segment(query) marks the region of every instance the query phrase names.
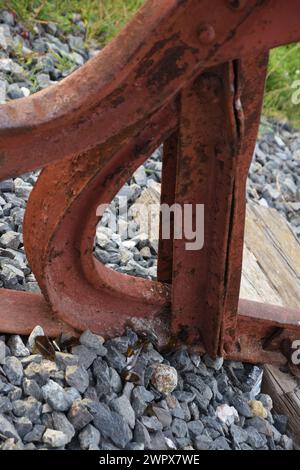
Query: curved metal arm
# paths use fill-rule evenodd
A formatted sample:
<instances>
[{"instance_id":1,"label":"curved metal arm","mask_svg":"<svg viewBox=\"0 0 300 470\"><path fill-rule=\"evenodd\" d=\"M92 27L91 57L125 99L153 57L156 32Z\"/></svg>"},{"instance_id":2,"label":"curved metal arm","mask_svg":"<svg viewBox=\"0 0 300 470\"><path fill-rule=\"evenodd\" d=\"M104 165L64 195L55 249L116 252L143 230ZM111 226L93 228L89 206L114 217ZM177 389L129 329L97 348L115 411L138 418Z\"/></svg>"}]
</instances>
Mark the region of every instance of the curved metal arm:
<instances>
[{"instance_id":1,"label":"curved metal arm","mask_svg":"<svg viewBox=\"0 0 300 470\"><path fill-rule=\"evenodd\" d=\"M299 39L299 29L300 3L295 0L284 1L278 0L250 0L246 2L234 2L234 9L230 0L218 2L218 8L209 0L148 0L122 32L97 56L69 77L48 89L26 98L0 106L0 179L44 166L56 160L88 150L119 135L121 144L133 136L137 122L157 110L191 79L203 69L238 57L250 51L258 51Z\"/></svg>"}]
</instances>

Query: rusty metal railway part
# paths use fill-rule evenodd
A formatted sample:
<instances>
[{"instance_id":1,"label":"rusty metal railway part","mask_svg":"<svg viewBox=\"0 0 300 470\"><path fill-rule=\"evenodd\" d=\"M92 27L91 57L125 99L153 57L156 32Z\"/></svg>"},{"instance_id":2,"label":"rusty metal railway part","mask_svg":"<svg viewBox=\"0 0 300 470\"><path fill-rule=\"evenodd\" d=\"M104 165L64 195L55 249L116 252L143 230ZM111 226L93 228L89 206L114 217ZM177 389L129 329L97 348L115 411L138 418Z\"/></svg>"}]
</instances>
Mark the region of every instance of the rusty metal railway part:
<instances>
[{"instance_id":1,"label":"rusty metal railway part","mask_svg":"<svg viewBox=\"0 0 300 470\"><path fill-rule=\"evenodd\" d=\"M60 83L33 96L0 106L0 178L4 179L39 168L43 168L27 205L24 226L24 242L27 256L44 295L0 290L0 331L28 334L36 322L42 324L48 334L53 336L64 330L77 333L87 328L105 335L120 334L127 323L138 329L150 329L156 332L162 345L183 343L199 350L239 360L283 363L287 360L281 350L282 341L295 339L300 333L300 312L239 299L245 216L245 185L259 124L269 48L300 40L300 3L296 0L211 1L207 0L148 0L114 41L93 59ZM205 204L205 243L201 250L187 251L184 239L160 240L158 258L158 281L130 277L110 270L93 257L93 242L97 223L96 208L100 203L108 204L132 173L163 142L164 147L161 202L169 204Z\"/></svg>"}]
</instances>

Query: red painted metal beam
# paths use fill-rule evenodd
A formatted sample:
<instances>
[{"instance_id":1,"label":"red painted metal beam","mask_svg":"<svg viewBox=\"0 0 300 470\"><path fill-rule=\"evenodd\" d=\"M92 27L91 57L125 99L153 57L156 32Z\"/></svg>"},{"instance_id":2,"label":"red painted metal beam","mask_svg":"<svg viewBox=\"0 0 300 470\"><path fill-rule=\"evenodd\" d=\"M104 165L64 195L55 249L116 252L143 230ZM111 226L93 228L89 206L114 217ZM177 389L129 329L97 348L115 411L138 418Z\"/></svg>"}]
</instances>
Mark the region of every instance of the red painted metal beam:
<instances>
[{"instance_id":1,"label":"red painted metal beam","mask_svg":"<svg viewBox=\"0 0 300 470\"><path fill-rule=\"evenodd\" d=\"M42 326L47 335L51 337L57 337L62 332L71 334L75 336L78 334L73 328L60 321L53 313L42 295L28 292L17 291L1 288L0 291L0 329L1 333L7 333L16 332L22 335L29 335L36 325Z\"/></svg>"}]
</instances>

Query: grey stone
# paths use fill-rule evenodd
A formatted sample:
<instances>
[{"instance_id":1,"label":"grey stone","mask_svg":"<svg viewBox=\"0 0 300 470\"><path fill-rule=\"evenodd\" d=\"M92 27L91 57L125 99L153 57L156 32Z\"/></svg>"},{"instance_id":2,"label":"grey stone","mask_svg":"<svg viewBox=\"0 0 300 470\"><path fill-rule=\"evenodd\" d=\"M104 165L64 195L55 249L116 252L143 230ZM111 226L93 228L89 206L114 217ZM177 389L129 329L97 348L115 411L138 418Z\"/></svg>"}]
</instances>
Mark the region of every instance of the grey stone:
<instances>
[{"instance_id":1,"label":"grey stone","mask_svg":"<svg viewBox=\"0 0 300 470\"><path fill-rule=\"evenodd\" d=\"M39 88L42 89L46 88L51 85L51 82L50 77L48 73L40 73L36 75L36 80Z\"/></svg>"},{"instance_id":2,"label":"grey stone","mask_svg":"<svg viewBox=\"0 0 300 470\"><path fill-rule=\"evenodd\" d=\"M10 398L6 396L1 396L0 394L0 414L7 413L12 410L12 404Z\"/></svg>"},{"instance_id":3,"label":"grey stone","mask_svg":"<svg viewBox=\"0 0 300 470\"><path fill-rule=\"evenodd\" d=\"M137 419L135 426L133 435L134 441L140 444L143 444L146 449L149 449L151 445L151 438L149 433L146 427L138 420Z\"/></svg>"},{"instance_id":4,"label":"grey stone","mask_svg":"<svg viewBox=\"0 0 300 470\"><path fill-rule=\"evenodd\" d=\"M175 390L173 393L173 394L177 399L178 401L188 403L192 402L195 398L195 394L191 392L188 392L180 390Z\"/></svg>"},{"instance_id":5,"label":"grey stone","mask_svg":"<svg viewBox=\"0 0 300 470\"><path fill-rule=\"evenodd\" d=\"M145 449L145 447L144 443L140 442L141 443L135 442L131 442L126 446L126 450L141 451Z\"/></svg>"},{"instance_id":6,"label":"grey stone","mask_svg":"<svg viewBox=\"0 0 300 470\"><path fill-rule=\"evenodd\" d=\"M209 427L209 428L206 429L206 434L214 440L218 437L220 437L220 433L214 429Z\"/></svg>"},{"instance_id":7,"label":"grey stone","mask_svg":"<svg viewBox=\"0 0 300 470\"><path fill-rule=\"evenodd\" d=\"M197 436L201 435L203 433L204 427L203 423L199 420L195 420L197 421L191 421L187 424L189 432L190 435L193 440L197 438Z\"/></svg>"},{"instance_id":8,"label":"grey stone","mask_svg":"<svg viewBox=\"0 0 300 470\"><path fill-rule=\"evenodd\" d=\"M263 372L262 368L257 366L252 366L243 380L241 385L242 389L250 393L250 399L254 399L260 392Z\"/></svg>"},{"instance_id":9,"label":"grey stone","mask_svg":"<svg viewBox=\"0 0 300 470\"><path fill-rule=\"evenodd\" d=\"M23 450L24 448L24 446L22 442L20 441L15 442L15 439L13 438L9 438L1 445L0 449L5 451L10 450Z\"/></svg>"},{"instance_id":10,"label":"grey stone","mask_svg":"<svg viewBox=\"0 0 300 470\"><path fill-rule=\"evenodd\" d=\"M195 449L200 450L208 450L212 444L213 442L212 438L207 435L202 435L195 437L194 443Z\"/></svg>"},{"instance_id":11,"label":"grey stone","mask_svg":"<svg viewBox=\"0 0 300 470\"><path fill-rule=\"evenodd\" d=\"M209 416L203 416L202 415L201 420L206 430L210 428L213 429L218 432L218 433L223 435L224 433L223 428L221 423L217 421L215 417Z\"/></svg>"},{"instance_id":12,"label":"grey stone","mask_svg":"<svg viewBox=\"0 0 300 470\"><path fill-rule=\"evenodd\" d=\"M133 389L131 403L136 415L136 417L140 417L144 412L146 408L148 403L152 401L154 399L154 395L150 392L145 389L146 388L142 386L138 386Z\"/></svg>"},{"instance_id":13,"label":"grey stone","mask_svg":"<svg viewBox=\"0 0 300 470\"><path fill-rule=\"evenodd\" d=\"M273 403L272 399L269 395L261 393L257 398L263 405L265 409L271 411L273 407Z\"/></svg>"},{"instance_id":14,"label":"grey stone","mask_svg":"<svg viewBox=\"0 0 300 470\"><path fill-rule=\"evenodd\" d=\"M9 357L6 357L5 364L3 365L3 369L4 371L6 376L11 383L15 385L21 385L23 376L24 375L23 368L23 367L19 359L13 356Z\"/></svg>"},{"instance_id":15,"label":"grey stone","mask_svg":"<svg viewBox=\"0 0 300 470\"><path fill-rule=\"evenodd\" d=\"M174 417L181 419L185 419L185 413L182 407L180 406L176 406L178 407L173 408L171 412L173 417L176 418Z\"/></svg>"},{"instance_id":16,"label":"grey stone","mask_svg":"<svg viewBox=\"0 0 300 470\"><path fill-rule=\"evenodd\" d=\"M9 84L7 88L7 95L12 99L18 99L24 97L24 95L22 91L18 85L14 83L13 84Z\"/></svg>"},{"instance_id":17,"label":"grey stone","mask_svg":"<svg viewBox=\"0 0 300 470\"><path fill-rule=\"evenodd\" d=\"M98 335L92 333L88 330L86 330L80 337L80 343L85 346L94 350L95 350L96 354L100 356L105 356L107 351L105 347L103 346L104 340L104 338Z\"/></svg>"},{"instance_id":18,"label":"grey stone","mask_svg":"<svg viewBox=\"0 0 300 470\"><path fill-rule=\"evenodd\" d=\"M50 429L46 429L45 433L43 435L43 442L48 446L52 448L57 448L64 447L68 442L68 438L62 431Z\"/></svg>"},{"instance_id":19,"label":"grey stone","mask_svg":"<svg viewBox=\"0 0 300 470\"><path fill-rule=\"evenodd\" d=\"M64 388L67 399L68 399L70 404L71 404L76 400L81 399L81 396L77 389L76 389L73 387L67 387L65 389Z\"/></svg>"},{"instance_id":20,"label":"grey stone","mask_svg":"<svg viewBox=\"0 0 300 470\"><path fill-rule=\"evenodd\" d=\"M33 397L29 397L22 400L17 400L13 402L13 413L18 417L24 416L28 418L33 423L37 423L40 417L41 412L42 404Z\"/></svg>"},{"instance_id":21,"label":"grey stone","mask_svg":"<svg viewBox=\"0 0 300 470\"><path fill-rule=\"evenodd\" d=\"M17 431L21 438L22 438L32 430L33 426L31 421L28 417L24 416L20 416L22 417L15 418L14 421L14 425Z\"/></svg>"},{"instance_id":22,"label":"grey stone","mask_svg":"<svg viewBox=\"0 0 300 470\"><path fill-rule=\"evenodd\" d=\"M14 386L9 383L3 382L0 377L0 392L4 394L7 394L14 389Z\"/></svg>"},{"instance_id":23,"label":"grey stone","mask_svg":"<svg viewBox=\"0 0 300 470\"><path fill-rule=\"evenodd\" d=\"M188 432L188 428L186 423L185 421L181 419L175 418L172 423L171 427L172 433L173 431L174 436L180 438L180 437L184 437L186 436Z\"/></svg>"},{"instance_id":24,"label":"grey stone","mask_svg":"<svg viewBox=\"0 0 300 470\"><path fill-rule=\"evenodd\" d=\"M133 383L131 382L126 382L124 385L123 390L123 394L127 396L127 398L131 399L132 392L135 387Z\"/></svg>"},{"instance_id":25,"label":"grey stone","mask_svg":"<svg viewBox=\"0 0 300 470\"><path fill-rule=\"evenodd\" d=\"M77 399L72 404L68 414L68 418L70 422L71 422L75 429L77 431L82 429L91 422L94 418L93 413L92 415L88 409L87 404L85 400Z\"/></svg>"},{"instance_id":26,"label":"grey stone","mask_svg":"<svg viewBox=\"0 0 300 470\"><path fill-rule=\"evenodd\" d=\"M126 395L121 395L121 396L115 399L110 402L110 406L112 409L123 417L128 425L129 425L131 429L133 429L135 425L135 414L130 402Z\"/></svg>"},{"instance_id":27,"label":"grey stone","mask_svg":"<svg viewBox=\"0 0 300 470\"><path fill-rule=\"evenodd\" d=\"M63 412L69 409L71 405L71 401L63 387L58 384L50 379L47 384L42 387L42 391L44 399L52 408L54 410Z\"/></svg>"},{"instance_id":28,"label":"grey stone","mask_svg":"<svg viewBox=\"0 0 300 470\"><path fill-rule=\"evenodd\" d=\"M240 396L236 395L232 397L231 401L231 405L234 406L238 413L243 416L247 418L251 418L252 416L252 412L248 404L245 399Z\"/></svg>"},{"instance_id":29,"label":"grey stone","mask_svg":"<svg viewBox=\"0 0 300 470\"><path fill-rule=\"evenodd\" d=\"M56 364L54 362L42 359L41 362L31 362L25 369L24 373L26 378L35 380L39 385L43 385L47 383L49 379L57 370Z\"/></svg>"},{"instance_id":30,"label":"grey stone","mask_svg":"<svg viewBox=\"0 0 300 470\"><path fill-rule=\"evenodd\" d=\"M184 420L188 422L192 420L190 410L188 404L189 403L182 402L181 405L182 410L183 408L184 414Z\"/></svg>"},{"instance_id":31,"label":"grey stone","mask_svg":"<svg viewBox=\"0 0 300 470\"><path fill-rule=\"evenodd\" d=\"M22 388L20 387L14 386L10 391L8 395L9 399L13 402L13 401L21 399L22 395Z\"/></svg>"},{"instance_id":32,"label":"grey stone","mask_svg":"<svg viewBox=\"0 0 300 470\"><path fill-rule=\"evenodd\" d=\"M78 356L73 355L73 354L61 352L56 352L55 359L56 357L56 362L57 366L61 369L66 369L67 366L77 365L78 363Z\"/></svg>"},{"instance_id":33,"label":"grey stone","mask_svg":"<svg viewBox=\"0 0 300 470\"><path fill-rule=\"evenodd\" d=\"M199 409L205 412L212 398L213 394L209 386L205 384L201 378L196 376L197 380L193 379L193 383L197 384L198 389L194 386L190 385L188 390L194 393L195 393L195 401ZM185 385L185 388L188 388L188 385Z\"/></svg>"},{"instance_id":34,"label":"grey stone","mask_svg":"<svg viewBox=\"0 0 300 470\"><path fill-rule=\"evenodd\" d=\"M165 438L164 433L163 435L162 431L158 431L154 432L151 432L150 434L151 442L150 449L153 450L168 450L168 447Z\"/></svg>"},{"instance_id":35,"label":"grey stone","mask_svg":"<svg viewBox=\"0 0 300 470\"><path fill-rule=\"evenodd\" d=\"M269 201L271 198L271 200L275 200L279 198L280 196L280 192L274 187L270 184L266 184L264 187L263 195L266 200Z\"/></svg>"},{"instance_id":36,"label":"grey stone","mask_svg":"<svg viewBox=\"0 0 300 470\"><path fill-rule=\"evenodd\" d=\"M134 172L133 176L136 183L137 184L140 186L145 186L147 183L147 176L143 165L142 165Z\"/></svg>"},{"instance_id":37,"label":"grey stone","mask_svg":"<svg viewBox=\"0 0 300 470\"><path fill-rule=\"evenodd\" d=\"M197 404L195 402L191 402L190 404L189 402L189 408L192 420L198 420L200 416L199 410Z\"/></svg>"},{"instance_id":38,"label":"grey stone","mask_svg":"<svg viewBox=\"0 0 300 470\"><path fill-rule=\"evenodd\" d=\"M274 443L278 444L280 441L281 437L281 433L276 429L274 425L270 424L272 430L272 434L271 438L273 439Z\"/></svg>"},{"instance_id":39,"label":"grey stone","mask_svg":"<svg viewBox=\"0 0 300 470\"><path fill-rule=\"evenodd\" d=\"M72 354L74 354L79 357L78 358L79 364L83 366L86 370L90 367L97 356L96 352L94 350L90 349L83 345L79 345L72 348Z\"/></svg>"},{"instance_id":40,"label":"grey stone","mask_svg":"<svg viewBox=\"0 0 300 470\"><path fill-rule=\"evenodd\" d=\"M30 396L30 395L35 398L39 401L42 401L43 396L42 391L40 387L36 381L32 379L28 379L25 377L22 384L24 393L25 395Z\"/></svg>"},{"instance_id":41,"label":"grey stone","mask_svg":"<svg viewBox=\"0 0 300 470\"><path fill-rule=\"evenodd\" d=\"M101 445L101 450L109 451L113 451L120 450L117 446L113 445L112 443L107 441L103 439L102 438Z\"/></svg>"},{"instance_id":42,"label":"grey stone","mask_svg":"<svg viewBox=\"0 0 300 470\"><path fill-rule=\"evenodd\" d=\"M38 325L32 330L32 331L28 339L27 346L31 353L35 345L35 338L38 336L44 336L44 332L42 327Z\"/></svg>"},{"instance_id":43,"label":"grey stone","mask_svg":"<svg viewBox=\"0 0 300 470\"><path fill-rule=\"evenodd\" d=\"M6 346L4 342L0 340L0 365L1 365L5 364L6 352Z\"/></svg>"},{"instance_id":44,"label":"grey stone","mask_svg":"<svg viewBox=\"0 0 300 470\"><path fill-rule=\"evenodd\" d=\"M162 429L163 428L161 423L156 416L142 416L141 419L142 424L146 427L149 432L161 431Z\"/></svg>"},{"instance_id":45,"label":"grey stone","mask_svg":"<svg viewBox=\"0 0 300 470\"><path fill-rule=\"evenodd\" d=\"M21 198L26 201L27 201L29 197L32 190L32 185L28 183L27 183L20 178L16 178L14 182L15 184L15 192L16 196Z\"/></svg>"},{"instance_id":46,"label":"grey stone","mask_svg":"<svg viewBox=\"0 0 300 470\"><path fill-rule=\"evenodd\" d=\"M11 335L7 343L11 351L11 354L18 357L25 357L30 355L28 348L26 348L20 336L18 335Z\"/></svg>"},{"instance_id":47,"label":"grey stone","mask_svg":"<svg viewBox=\"0 0 300 470\"><path fill-rule=\"evenodd\" d=\"M72 424L71 423L63 413L59 412L53 412L52 415L53 425L55 430L59 430L61 431L66 435L68 439L67 444L71 441L75 434L75 430Z\"/></svg>"},{"instance_id":48,"label":"grey stone","mask_svg":"<svg viewBox=\"0 0 300 470\"><path fill-rule=\"evenodd\" d=\"M246 441L252 448L257 449L261 448L262 447L266 444L267 440L265 436L259 433L253 426L250 426L246 428L246 429L248 436Z\"/></svg>"},{"instance_id":49,"label":"grey stone","mask_svg":"<svg viewBox=\"0 0 300 470\"><path fill-rule=\"evenodd\" d=\"M238 444L242 443L247 441L248 435L247 430L243 429L240 427L234 424L233 423L230 427L230 432L234 442Z\"/></svg>"},{"instance_id":50,"label":"grey stone","mask_svg":"<svg viewBox=\"0 0 300 470\"><path fill-rule=\"evenodd\" d=\"M109 379L111 387L114 392L118 394L122 391L122 387L123 387L121 378L117 371L114 369L110 367L109 370Z\"/></svg>"},{"instance_id":51,"label":"grey stone","mask_svg":"<svg viewBox=\"0 0 300 470\"><path fill-rule=\"evenodd\" d=\"M83 49L84 47L84 45L82 37L78 36L68 35L68 42L71 49L76 49L74 50Z\"/></svg>"},{"instance_id":52,"label":"grey stone","mask_svg":"<svg viewBox=\"0 0 300 470\"><path fill-rule=\"evenodd\" d=\"M95 447L99 446L100 440L100 432L93 425L89 424L79 433L78 437L80 444L80 448L84 450L87 450L91 448L91 447Z\"/></svg>"},{"instance_id":53,"label":"grey stone","mask_svg":"<svg viewBox=\"0 0 300 470\"><path fill-rule=\"evenodd\" d=\"M45 426L40 424L36 424L30 432L23 437L23 440L26 444L26 442L30 443L31 442L40 442L44 433L45 430Z\"/></svg>"},{"instance_id":54,"label":"grey stone","mask_svg":"<svg viewBox=\"0 0 300 470\"><path fill-rule=\"evenodd\" d=\"M274 417L274 425L277 430L282 434L285 434L286 432L288 420L287 416L275 414L273 417Z\"/></svg>"},{"instance_id":55,"label":"grey stone","mask_svg":"<svg viewBox=\"0 0 300 470\"><path fill-rule=\"evenodd\" d=\"M190 440L190 439L186 437L182 438L176 438L177 448L180 449L185 450L190 450L190 445L191 447Z\"/></svg>"},{"instance_id":56,"label":"grey stone","mask_svg":"<svg viewBox=\"0 0 300 470\"><path fill-rule=\"evenodd\" d=\"M0 23L0 47L4 50L6 51L11 44L12 42L12 40L10 32L8 25L5 24L1 25Z\"/></svg>"},{"instance_id":57,"label":"grey stone","mask_svg":"<svg viewBox=\"0 0 300 470\"><path fill-rule=\"evenodd\" d=\"M164 408L153 405L152 408L152 410L155 415L160 422L163 428L167 428L170 427L172 421L172 417L170 412Z\"/></svg>"},{"instance_id":58,"label":"grey stone","mask_svg":"<svg viewBox=\"0 0 300 470\"><path fill-rule=\"evenodd\" d=\"M126 364L125 356L112 344L106 342L105 345L107 352L105 356L107 361L110 366L115 368L120 374L124 368L125 368Z\"/></svg>"},{"instance_id":59,"label":"grey stone","mask_svg":"<svg viewBox=\"0 0 300 470\"><path fill-rule=\"evenodd\" d=\"M246 421L246 426L254 427L259 433L264 434L271 437L273 433L272 430L271 424L266 420L262 418L258 417L254 417L249 419Z\"/></svg>"},{"instance_id":60,"label":"grey stone","mask_svg":"<svg viewBox=\"0 0 300 470\"><path fill-rule=\"evenodd\" d=\"M132 440L132 433L129 427L124 418L119 415L115 412L109 410L107 406L101 403L99 403L98 411L94 417L94 425L101 433L105 438L110 438L115 445L121 448L125 448L128 442Z\"/></svg>"},{"instance_id":61,"label":"grey stone","mask_svg":"<svg viewBox=\"0 0 300 470\"><path fill-rule=\"evenodd\" d=\"M99 397L104 395L106 396L111 394L112 388L109 368L105 360L100 357L97 357L94 362L92 367L93 375L96 380L96 390Z\"/></svg>"},{"instance_id":62,"label":"grey stone","mask_svg":"<svg viewBox=\"0 0 300 470\"><path fill-rule=\"evenodd\" d=\"M0 245L5 248L19 249L18 248L21 242L21 234L17 232L11 230L1 235L0 240Z\"/></svg>"},{"instance_id":63,"label":"grey stone","mask_svg":"<svg viewBox=\"0 0 300 470\"><path fill-rule=\"evenodd\" d=\"M217 437L209 447L210 450L230 450L230 447L227 441L224 436L219 436L221 437Z\"/></svg>"},{"instance_id":64,"label":"grey stone","mask_svg":"<svg viewBox=\"0 0 300 470\"><path fill-rule=\"evenodd\" d=\"M3 282L5 287L8 288L17 288L18 283L23 283L24 279L24 274L22 270L16 267L12 264L12 260L10 260L10 261L2 263L2 269L0 273L0 278Z\"/></svg>"},{"instance_id":65,"label":"grey stone","mask_svg":"<svg viewBox=\"0 0 300 470\"><path fill-rule=\"evenodd\" d=\"M2 414L0 414L0 434L8 438L13 438L17 441L21 440L20 439L20 437L12 423Z\"/></svg>"},{"instance_id":66,"label":"grey stone","mask_svg":"<svg viewBox=\"0 0 300 470\"><path fill-rule=\"evenodd\" d=\"M207 354L206 354L203 356L203 360L206 366L213 369L217 371L220 370L223 365L223 359L222 357L218 357L214 359L212 358Z\"/></svg>"},{"instance_id":67,"label":"grey stone","mask_svg":"<svg viewBox=\"0 0 300 470\"><path fill-rule=\"evenodd\" d=\"M2 22L10 26L14 26L15 22L14 15L8 11L6 10L1 10L0 14L0 18Z\"/></svg>"},{"instance_id":68,"label":"grey stone","mask_svg":"<svg viewBox=\"0 0 300 470\"><path fill-rule=\"evenodd\" d=\"M286 435L282 435L280 442L280 445L286 450L293 450L293 442L291 438Z\"/></svg>"},{"instance_id":69,"label":"grey stone","mask_svg":"<svg viewBox=\"0 0 300 470\"><path fill-rule=\"evenodd\" d=\"M6 102L6 98L7 84L6 80L4 80L0 79L0 104L4 104Z\"/></svg>"},{"instance_id":70,"label":"grey stone","mask_svg":"<svg viewBox=\"0 0 300 470\"><path fill-rule=\"evenodd\" d=\"M89 384L89 376L87 372L84 368L83 366L72 365L66 367L65 378L66 382L71 386L75 388L81 393L83 393L87 388Z\"/></svg>"},{"instance_id":71,"label":"grey stone","mask_svg":"<svg viewBox=\"0 0 300 470\"><path fill-rule=\"evenodd\" d=\"M6 179L8 180L1 181L0 184L0 190L2 193L13 192L14 192L14 181L11 179Z\"/></svg>"}]
</instances>

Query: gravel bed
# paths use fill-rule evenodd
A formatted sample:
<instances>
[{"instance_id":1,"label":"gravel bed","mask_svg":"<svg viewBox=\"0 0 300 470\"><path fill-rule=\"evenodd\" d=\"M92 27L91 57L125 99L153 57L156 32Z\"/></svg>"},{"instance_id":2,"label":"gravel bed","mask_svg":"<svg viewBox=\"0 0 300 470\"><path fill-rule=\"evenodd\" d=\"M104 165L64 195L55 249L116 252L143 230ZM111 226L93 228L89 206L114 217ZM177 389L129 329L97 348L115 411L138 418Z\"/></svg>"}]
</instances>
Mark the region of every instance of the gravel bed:
<instances>
[{"instance_id":1,"label":"gravel bed","mask_svg":"<svg viewBox=\"0 0 300 470\"><path fill-rule=\"evenodd\" d=\"M68 349L62 348L50 358L40 354L37 345L43 335L42 327L36 327L28 339L24 340L18 335L0 336L0 449L98 449L105 450L128 449L136 450L153 449L159 450L178 449L214 450L293 449L293 441L286 435L287 418L272 412L272 399L259 391L263 372L261 368L218 358L214 361L207 355L190 354L184 349L161 355L148 338L138 336L129 328L125 335L105 341L102 337L87 331L82 334L78 343Z\"/></svg>"},{"instance_id":2,"label":"gravel bed","mask_svg":"<svg viewBox=\"0 0 300 470\"><path fill-rule=\"evenodd\" d=\"M161 354L155 347L155 343L138 338L133 331L128 330L124 336L107 341L89 332L83 334L78 345L55 353L51 360L36 352L36 336L44 336L41 328L37 327L29 339L12 335L0 336L0 449L7 449L153 449L292 449L293 442L286 434L287 419L272 412L272 399L260 391L262 368L255 366L201 357L183 350ZM85 27L79 16L74 14L73 32L65 36L55 24L37 25L30 34L8 11L0 10L0 103L27 96L60 80L97 53L97 48L85 49L84 44ZM247 199L262 205L275 208L285 216L295 233L300 238L300 133L286 124L263 120L247 183ZM136 172L111 203L98 227L95 242L95 256L111 268L130 275L156 278L157 244L139 232L139 227L133 217L123 218L120 196L126 196L129 209L147 188L160 188L162 148L158 148ZM0 287L37 292L39 288L25 256L22 237L22 223L27 200L38 176L37 171L0 182ZM142 341L143 347L137 358L133 373L127 374L126 369L130 364L129 350L136 350ZM116 234L113 227L118 223L123 229Z\"/></svg>"}]
</instances>

